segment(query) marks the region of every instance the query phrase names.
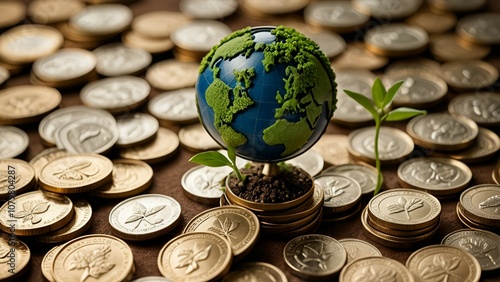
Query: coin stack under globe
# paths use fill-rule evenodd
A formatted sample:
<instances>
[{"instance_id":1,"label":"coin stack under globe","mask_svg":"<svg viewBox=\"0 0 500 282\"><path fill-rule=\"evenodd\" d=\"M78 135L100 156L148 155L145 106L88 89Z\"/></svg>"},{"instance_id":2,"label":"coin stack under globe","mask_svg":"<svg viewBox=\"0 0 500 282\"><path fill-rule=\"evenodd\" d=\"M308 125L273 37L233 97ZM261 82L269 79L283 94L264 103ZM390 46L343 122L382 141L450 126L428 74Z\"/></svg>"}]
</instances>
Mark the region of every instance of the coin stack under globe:
<instances>
[{"instance_id":1,"label":"coin stack under globe","mask_svg":"<svg viewBox=\"0 0 500 282\"><path fill-rule=\"evenodd\" d=\"M370 239L380 244L391 248L406 249L414 248L432 239L438 229L440 224L441 204L434 196L422 191L409 189L392 189L378 194L372 198L362 213L361 218L365 233Z\"/></svg>"},{"instance_id":2,"label":"coin stack under globe","mask_svg":"<svg viewBox=\"0 0 500 282\"><path fill-rule=\"evenodd\" d=\"M488 230L496 232L500 229L500 185L494 184L481 184L469 188L460 194L460 201L457 203L456 212L459 219L464 225L470 228Z\"/></svg>"}]
</instances>

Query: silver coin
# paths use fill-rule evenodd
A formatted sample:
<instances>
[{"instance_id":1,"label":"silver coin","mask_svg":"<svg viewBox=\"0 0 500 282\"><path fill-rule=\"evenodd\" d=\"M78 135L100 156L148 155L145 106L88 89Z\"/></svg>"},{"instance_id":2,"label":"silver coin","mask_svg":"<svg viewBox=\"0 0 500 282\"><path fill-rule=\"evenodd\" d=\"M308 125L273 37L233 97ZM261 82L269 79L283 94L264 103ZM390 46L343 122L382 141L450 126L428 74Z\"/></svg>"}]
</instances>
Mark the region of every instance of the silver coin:
<instances>
[{"instance_id":1,"label":"silver coin","mask_svg":"<svg viewBox=\"0 0 500 282\"><path fill-rule=\"evenodd\" d=\"M218 149L222 147L216 142L214 140L200 123L191 125L185 126L180 129L178 133L179 139L182 145L187 149L194 152L199 152L206 151L212 149Z\"/></svg>"},{"instance_id":2,"label":"silver coin","mask_svg":"<svg viewBox=\"0 0 500 282\"><path fill-rule=\"evenodd\" d=\"M347 260L346 264L350 263L350 262L361 258L377 256L381 257L382 255L378 248L367 242L358 239L350 238L347 238L338 240L341 245L346 249L347 255Z\"/></svg>"},{"instance_id":3,"label":"silver coin","mask_svg":"<svg viewBox=\"0 0 500 282\"><path fill-rule=\"evenodd\" d=\"M111 43L94 49L93 52L97 58L97 63L96 70L100 75L109 76L132 75L138 73L146 68L152 62L152 57L150 53L142 49L129 47L124 45L121 43Z\"/></svg>"},{"instance_id":4,"label":"silver coin","mask_svg":"<svg viewBox=\"0 0 500 282\"><path fill-rule=\"evenodd\" d=\"M166 123L183 124L187 124L192 123L198 120L198 114L196 102L195 88L186 88L182 89L171 91L161 93L152 98L149 102L148 107L148 111L159 120Z\"/></svg>"},{"instance_id":5,"label":"silver coin","mask_svg":"<svg viewBox=\"0 0 500 282\"><path fill-rule=\"evenodd\" d=\"M456 96L448 103L448 111L451 113L462 115L471 119L479 125L488 127L489 126L496 126L500 125L500 94L491 92L481 92L477 93L469 93Z\"/></svg>"},{"instance_id":6,"label":"silver coin","mask_svg":"<svg viewBox=\"0 0 500 282\"><path fill-rule=\"evenodd\" d=\"M371 194L375 190L377 181L377 172L376 168L368 165L354 164L343 164L330 167L324 170L321 174L324 175L334 174L343 175L349 177L355 181L360 185L363 195Z\"/></svg>"},{"instance_id":7,"label":"silver coin","mask_svg":"<svg viewBox=\"0 0 500 282\"><path fill-rule=\"evenodd\" d=\"M228 167L218 167L196 166L185 172L182 177L181 181L181 185L185 194L191 199L201 203L217 205L220 198L224 193L223 187L225 187L223 181L228 174L233 170Z\"/></svg>"},{"instance_id":8,"label":"silver coin","mask_svg":"<svg viewBox=\"0 0 500 282\"><path fill-rule=\"evenodd\" d=\"M456 31L458 35L468 41L475 43L492 45L496 44L500 44L500 13L481 13L467 16L460 19L457 23Z\"/></svg>"},{"instance_id":9,"label":"silver coin","mask_svg":"<svg viewBox=\"0 0 500 282\"><path fill-rule=\"evenodd\" d=\"M322 188L324 192L324 200L323 207L329 211L334 213L348 210L354 206L360 201L362 192L359 183L349 177L338 174L322 174L314 178L314 182Z\"/></svg>"},{"instance_id":10,"label":"silver coin","mask_svg":"<svg viewBox=\"0 0 500 282\"><path fill-rule=\"evenodd\" d=\"M421 57L416 58L404 59L396 61L388 65L385 69L385 74L388 75L396 74L401 72L424 73L440 77L440 79L443 75L441 71L441 65L439 62Z\"/></svg>"},{"instance_id":11,"label":"silver coin","mask_svg":"<svg viewBox=\"0 0 500 282\"><path fill-rule=\"evenodd\" d=\"M323 157L317 152L311 149L296 157L292 159L287 160L286 163L299 167L305 171L311 176L315 176L319 174L323 168L324 164Z\"/></svg>"},{"instance_id":12,"label":"silver coin","mask_svg":"<svg viewBox=\"0 0 500 282\"><path fill-rule=\"evenodd\" d=\"M366 13L376 18L387 19L398 19L406 17L416 12L422 4L424 0L353 0L353 7L357 10L361 12Z\"/></svg>"},{"instance_id":13,"label":"silver coin","mask_svg":"<svg viewBox=\"0 0 500 282\"><path fill-rule=\"evenodd\" d=\"M98 80L90 83L81 89L80 94L81 101L86 105L92 107L106 110L112 113L118 113L132 110L136 108L146 101L150 93L150 85L142 78L131 76L118 76L120 77L115 77Z\"/></svg>"},{"instance_id":14,"label":"silver coin","mask_svg":"<svg viewBox=\"0 0 500 282\"><path fill-rule=\"evenodd\" d=\"M449 62L442 65L442 70L445 80L449 86L459 89L477 89L493 85L499 79L499 73L495 66L483 61L477 60L467 60L465 61L459 61Z\"/></svg>"},{"instance_id":15,"label":"silver coin","mask_svg":"<svg viewBox=\"0 0 500 282\"><path fill-rule=\"evenodd\" d=\"M189 16L200 19L209 19L213 20L217 19L221 19L230 15L234 13L238 7L238 0L181 0L179 4L179 8L181 12Z\"/></svg>"},{"instance_id":16,"label":"silver coin","mask_svg":"<svg viewBox=\"0 0 500 282\"><path fill-rule=\"evenodd\" d=\"M25 152L29 145L29 138L27 134L22 130L16 127L10 126L0 126L0 159L5 159L18 157L20 155Z\"/></svg>"},{"instance_id":17,"label":"silver coin","mask_svg":"<svg viewBox=\"0 0 500 282\"><path fill-rule=\"evenodd\" d=\"M366 45L384 51L384 55L392 55L393 52L409 52L422 49L428 44L429 38L426 32L422 29L418 27L399 23L393 23L378 26L371 29L366 33L365 38Z\"/></svg>"},{"instance_id":18,"label":"silver coin","mask_svg":"<svg viewBox=\"0 0 500 282\"><path fill-rule=\"evenodd\" d=\"M152 116L148 114L142 113L134 113L130 114L124 115L117 118L117 127L119 135L116 145L120 147L129 147L141 144L146 143L151 140L155 137L159 128L159 124L157 119Z\"/></svg>"},{"instance_id":19,"label":"silver coin","mask_svg":"<svg viewBox=\"0 0 500 282\"><path fill-rule=\"evenodd\" d=\"M183 25L177 29L171 34L171 38L175 45L184 49L192 51L208 52L213 46L219 43L222 38L229 35L232 31L227 25L218 21L210 20L196 20Z\"/></svg>"},{"instance_id":20,"label":"silver coin","mask_svg":"<svg viewBox=\"0 0 500 282\"><path fill-rule=\"evenodd\" d=\"M363 25L369 21L369 15L359 12L352 7L352 1L333 1L329 2L325 1L323 2L314 2L309 4L304 11L304 18L307 23L331 29L337 32L349 32L354 31L354 29Z\"/></svg>"},{"instance_id":21,"label":"silver coin","mask_svg":"<svg viewBox=\"0 0 500 282\"><path fill-rule=\"evenodd\" d=\"M69 21L70 25L79 31L86 34L95 36L116 34L126 29L130 25L133 18L133 13L127 6L119 4L102 4L100 5L91 5L87 6L79 12L71 17Z\"/></svg>"},{"instance_id":22,"label":"silver coin","mask_svg":"<svg viewBox=\"0 0 500 282\"><path fill-rule=\"evenodd\" d=\"M104 110L96 109L84 106L71 106L73 107L63 108L55 111L43 118L40 123L38 128L39 134L41 138L47 145L52 146L56 146L56 134L59 129L64 125L86 117L93 116L106 118L110 120L114 120L113 116Z\"/></svg>"},{"instance_id":23,"label":"silver coin","mask_svg":"<svg viewBox=\"0 0 500 282\"><path fill-rule=\"evenodd\" d=\"M96 68L97 60L96 56L91 52L86 50L74 48L66 48L60 50L53 54L39 59L34 62L32 69L33 74L38 78L45 81L54 82L66 81L79 78L89 73Z\"/></svg>"}]
</instances>

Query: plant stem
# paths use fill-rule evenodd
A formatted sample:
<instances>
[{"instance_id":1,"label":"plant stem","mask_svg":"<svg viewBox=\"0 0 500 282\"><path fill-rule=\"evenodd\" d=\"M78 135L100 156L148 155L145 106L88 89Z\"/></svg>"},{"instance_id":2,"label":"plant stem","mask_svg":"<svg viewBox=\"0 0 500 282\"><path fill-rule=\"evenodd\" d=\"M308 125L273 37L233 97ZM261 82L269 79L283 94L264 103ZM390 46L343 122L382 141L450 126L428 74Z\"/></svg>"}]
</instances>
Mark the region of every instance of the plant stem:
<instances>
[{"instance_id":1,"label":"plant stem","mask_svg":"<svg viewBox=\"0 0 500 282\"><path fill-rule=\"evenodd\" d=\"M236 163L233 163L231 167L232 167L233 170L236 174L238 178L241 182L244 182L245 179L244 178L240 172L237 166L236 167Z\"/></svg>"},{"instance_id":2,"label":"plant stem","mask_svg":"<svg viewBox=\"0 0 500 282\"><path fill-rule=\"evenodd\" d=\"M376 186L374 191L374 195L378 195L376 194L380 191L382 184L382 176L380 160L379 155L379 150L378 145L381 122L380 118L376 118L375 121L376 126L374 145L374 149L376 165L377 175L377 181Z\"/></svg>"}]
</instances>

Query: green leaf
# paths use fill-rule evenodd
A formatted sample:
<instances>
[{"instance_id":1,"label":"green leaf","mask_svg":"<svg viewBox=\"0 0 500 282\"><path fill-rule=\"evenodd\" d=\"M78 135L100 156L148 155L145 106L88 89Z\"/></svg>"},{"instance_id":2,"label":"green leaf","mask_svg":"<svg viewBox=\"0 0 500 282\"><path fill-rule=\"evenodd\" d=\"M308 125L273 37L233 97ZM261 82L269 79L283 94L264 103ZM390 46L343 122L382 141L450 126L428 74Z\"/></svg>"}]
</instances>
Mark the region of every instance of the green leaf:
<instances>
[{"instance_id":1,"label":"green leaf","mask_svg":"<svg viewBox=\"0 0 500 282\"><path fill-rule=\"evenodd\" d=\"M372 86L372 96L373 100L377 106L381 109L383 109L385 105L382 103L384 102L387 95L386 89L380 79L380 78L377 77L374 82Z\"/></svg>"},{"instance_id":2,"label":"green leaf","mask_svg":"<svg viewBox=\"0 0 500 282\"><path fill-rule=\"evenodd\" d=\"M203 152L199 153L192 157L189 161L198 164L207 166L212 167L231 166L231 163L226 156L216 151L209 151L207 152Z\"/></svg>"},{"instance_id":3,"label":"green leaf","mask_svg":"<svg viewBox=\"0 0 500 282\"><path fill-rule=\"evenodd\" d=\"M426 110L418 110L410 108L405 107L401 107L394 110L390 112L385 116L385 120L390 121L400 121L408 119L418 115L425 114L426 114Z\"/></svg>"},{"instance_id":4,"label":"green leaf","mask_svg":"<svg viewBox=\"0 0 500 282\"><path fill-rule=\"evenodd\" d=\"M346 94L357 102L367 110L369 111L372 116L376 119L377 119L379 115L372 102L372 101L365 96L361 94L349 90L343 89Z\"/></svg>"},{"instance_id":5,"label":"green leaf","mask_svg":"<svg viewBox=\"0 0 500 282\"><path fill-rule=\"evenodd\" d=\"M229 146L227 146L227 153L228 157L232 164L236 165L236 156L235 149L233 147Z\"/></svg>"},{"instance_id":6,"label":"green leaf","mask_svg":"<svg viewBox=\"0 0 500 282\"><path fill-rule=\"evenodd\" d=\"M390 104L392 102L396 95L399 89L402 85L405 82L403 81L399 81L392 86L391 86L387 92L387 94L383 102L383 106L384 108Z\"/></svg>"}]
</instances>

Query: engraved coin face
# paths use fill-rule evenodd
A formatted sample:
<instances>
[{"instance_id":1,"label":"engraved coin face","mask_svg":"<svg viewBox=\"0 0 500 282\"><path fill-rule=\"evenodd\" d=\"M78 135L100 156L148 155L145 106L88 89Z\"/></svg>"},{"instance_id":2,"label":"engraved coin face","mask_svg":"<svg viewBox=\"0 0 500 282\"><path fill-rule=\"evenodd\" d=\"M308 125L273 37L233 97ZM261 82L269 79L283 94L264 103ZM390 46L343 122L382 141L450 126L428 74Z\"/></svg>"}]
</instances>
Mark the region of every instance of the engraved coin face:
<instances>
[{"instance_id":1,"label":"engraved coin face","mask_svg":"<svg viewBox=\"0 0 500 282\"><path fill-rule=\"evenodd\" d=\"M137 48L128 47L120 43L111 43L94 49L93 52L96 55L97 59L96 71L100 74L106 76L111 76L130 75L135 74L145 69L152 62L152 56L145 50Z\"/></svg>"},{"instance_id":2,"label":"engraved coin face","mask_svg":"<svg viewBox=\"0 0 500 282\"><path fill-rule=\"evenodd\" d=\"M111 181L113 165L109 159L103 156L96 154L72 154L52 160L48 163L42 169L39 176L39 185L45 189L52 192L68 194L86 192L97 188Z\"/></svg>"},{"instance_id":3,"label":"engraved coin face","mask_svg":"<svg viewBox=\"0 0 500 282\"><path fill-rule=\"evenodd\" d=\"M109 222L114 233L121 238L129 240L149 240L163 235L171 231L180 223L181 213L181 206L175 199L169 196L157 194L146 194L129 198L117 204L111 211L109 217Z\"/></svg>"},{"instance_id":4,"label":"engraved coin face","mask_svg":"<svg viewBox=\"0 0 500 282\"><path fill-rule=\"evenodd\" d=\"M322 171L324 165L324 161L321 155L317 152L313 150L309 150L298 156L286 161L286 163L299 167L305 171L311 176L315 176Z\"/></svg>"},{"instance_id":5,"label":"engraved coin face","mask_svg":"<svg viewBox=\"0 0 500 282\"><path fill-rule=\"evenodd\" d=\"M376 18L389 19L403 18L408 16L416 12L421 5L424 0L392 0L388 1L378 0L373 1L367 0L353 0L353 7L357 10L364 13L369 14Z\"/></svg>"},{"instance_id":6,"label":"engraved coin face","mask_svg":"<svg viewBox=\"0 0 500 282\"><path fill-rule=\"evenodd\" d=\"M48 251L44 256L41 263L41 270L44 277L48 281L54 281L53 275L52 272L52 265L55 255L61 246L62 245L57 245Z\"/></svg>"},{"instance_id":7,"label":"engraved coin face","mask_svg":"<svg viewBox=\"0 0 500 282\"><path fill-rule=\"evenodd\" d=\"M146 74L146 80L155 88L163 90L171 90L188 87L193 87L195 84L198 77L198 72L199 64L197 63L183 62L173 59L157 62L149 68Z\"/></svg>"},{"instance_id":8,"label":"engraved coin face","mask_svg":"<svg viewBox=\"0 0 500 282\"><path fill-rule=\"evenodd\" d=\"M249 280L251 281L274 282L284 282L288 281L287 277L280 269L273 265L268 263L262 262L250 262L239 265L238 268L232 271L225 276L222 280L222 282L233 282Z\"/></svg>"},{"instance_id":9,"label":"engraved coin face","mask_svg":"<svg viewBox=\"0 0 500 282\"><path fill-rule=\"evenodd\" d=\"M29 247L24 243L16 238L12 239L5 237L0 237L0 249L2 256L2 262L0 266L0 280L7 281L15 281L21 279L23 279L18 277L22 275L28 270L28 265L30 261L31 257L31 253ZM10 258L14 258L14 262L10 262Z\"/></svg>"},{"instance_id":10,"label":"engraved coin face","mask_svg":"<svg viewBox=\"0 0 500 282\"><path fill-rule=\"evenodd\" d=\"M354 9L351 1L336 1L334 2L317 2L309 4L304 11L304 17L306 22L313 25L329 28L337 32L347 32L352 31L357 27L359 27L368 22L369 18L368 14L361 13Z\"/></svg>"},{"instance_id":11,"label":"engraved coin face","mask_svg":"<svg viewBox=\"0 0 500 282\"><path fill-rule=\"evenodd\" d=\"M470 282L475 281L479 281L481 274L481 268L477 260L470 254L465 251L455 247L444 245L433 245L424 247L412 253L405 263L407 267L414 276L421 281L431 281L437 277L442 277L448 281L465 281Z\"/></svg>"},{"instance_id":12,"label":"engraved coin face","mask_svg":"<svg viewBox=\"0 0 500 282\"><path fill-rule=\"evenodd\" d=\"M148 108L149 112L163 123L185 124L192 123L198 120L198 115L196 101L195 88L186 88L182 89L160 93L149 101Z\"/></svg>"},{"instance_id":13,"label":"engraved coin face","mask_svg":"<svg viewBox=\"0 0 500 282\"><path fill-rule=\"evenodd\" d=\"M32 68L33 74L38 78L44 81L55 82L63 81L80 78L95 69L97 62L96 56L91 52L86 50L74 48L64 48L49 56L41 58L35 61Z\"/></svg>"},{"instance_id":14,"label":"engraved coin face","mask_svg":"<svg viewBox=\"0 0 500 282\"><path fill-rule=\"evenodd\" d=\"M91 5L87 6L79 12L70 18L69 23L72 27L84 34L97 36L102 35L116 34L126 29L130 24L133 18L132 11L127 6L119 4L102 4L100 5Z\"/></svg>"},{"instance_id":15,"label":"engraved coin face","mask_svg":"<svg viewBox=\"0 0 500 282\"><path fill-rule=\"evenodd\" d=\"M486 62L477 60L468 60L464 61L449 62L442 65L442 69L445 80L449 86L459 89L477 89L490 86L499 78L499 72L494 66Z\"/></svg>"},{"instance_id":16,"label":"engraved coin face","mask_svg":"<svg viewBox=\"0 0 500 282\"><path fill-rule=\"evenodd\" d=\"M351 238L347 238L338 240L340 244L344 247L347 253L347 260L346 265L353 261L359 259L367 257L382 257L381 252L376 247L369 243L362 240Z\"/></svg>"},{"instance_id":17,"label":"engraved coin face","mask_svg":"<svg viewBox=\"0 0 500 282\"><path fill-rule=\"evenodd\" d=\"M0 126L0 159L14 158L20 155L25 152L28 147L29 143L29 138L27 134L22 130L16 127L10 126Z\"/></svg>"},{"instance_id":18,"label":"engraved coin face","mask_svg":"<svg viewBox=\"0 0 500 282\"><path fill-rule=\"evenodd\" d=\"M463 192L460 197L460 203L463 208L461 211L470 219L482 224L494 226L500 226L500 186L493 184L484 184L471 187Z\"/></svg>"},{"instance_id":19,"label":"engraved coin face","mask_svg":"<svg viewBox=\"0 0 500 282\"><path fill-rule=\"evenodd\" d=\"M16 196L16 208L15 212L9 211L7 201L0 209L0 228L4 231L9 233L12 232L17 235L24 236L31 236L44 234L60 228L69 222L73 216L74 211L73 204L70 199L63 195L48 192L38 191L33 191ZM15 220L15 230L11 230L11 220Z\"/></svg>"},{"instance_id":20,"label":"engraved coin face","mask_svg":"<svg viewBox=\"0 0 500 282\"><path fill-rule=\"evenodd\" d=\"M181 180L181 184L185 195L195 201L208 204L212 203L217 204L220 198L224 193L223 189L224 185L222 182L225 178L232 170L228 167L217 167L197 166L185 172Z\"/></svg>"},{"instance_id":21,"label":"engraved coin face","mask_svg":"<svg viewBox=\"0 0 500 282\"><path fill-rule=\"evenodd\" d=\"M238 0L183 0L179 4L180 11L186 15L191 16L195 18L202 19L219 19L224 18L234 13L238 6Z\"/></svg>"},{"instance_id":22,"label":"engraved coin face","mask_svg":"<svg viewBox=\"0 0 500 282\"><path fill-rule=\"evenodd\" d=\"M349 177L341 175L329 174L324 174L317 176L314 180L315 184L319 185L324 191L324 200L323 207L334 212L339 212L347 210L359 202L361 195L361 188L358 182L355 181Z\"/></svg>"},{"instance_id":23,"label":"engraved coin face","mask_svg":"<svg viewBox=\"0 0 500 282\"><path fill-rule=\"evenodd\" d=\"M443 100L448 90L447 84L443 79L431 74L425 74L414 72L401 72L388 75L384 78L384 85L393 85L400 80L404 81L397 93L393 101L393 105L398 106L406 106L416 108L427 108L438 103Z\"/></svg>"},{"instance_id":24,"label":"engraved coin face","mask_svg":"<svg viewBox=\"0 0 500 282\"><path fill-rule=\"evenodd\" d=\"M117 125L119 136L116 145L122 148L130 147L146 143L152 140L156 135L159 128L159 124L157 119L152 116L148 114L142 113L132 113L130 114L126 114L117 118Z\"/></svg>"},{"instance_id":25,"label":"engraved coin face","mask_svg":"<svg viewBox=\"0 0 500 282\"><path fill-rule=\"evenodd\" d=\"M167 242L160 251L158 258L158 267L163 276L174 281L215 281L223 277L229 270L233 258L231 245L224 237L210 232L193 232L180 235Z\"/></svg>"},{"instance_id":26,"label":"engraved coin face","mask_svg":"<svg viewBox=\"0 0 500 282\"><path fill-rule=\"evenodd\" d=\"M365 257L352 262L342 269L339 279L340 282L357 281L384 281L381 279L385 279L389 281L404 282L414 282L415 280L410 272L403 264L395 260L385 257Z\"/></svg>"},{"instance_id":27,"label":"engraved coin face","mask_svg":"<svg viewBox=\"0 0 500 282\"><path fill-rule=\"evenodd\" d=\"M202 123L196 123L196 124L185 126L180 129L178 134L181 144L188 150L194 152L200 152L212 149L218 149L222 147L212 138L201 124Z\"/></svg>"},{"instance_id":28,"label":"engraved coin face","mask_svg":"<svg viewBox=\"0 0 500 282\"><path fill-rule=\"evenodd\" d=\"M475 121L478 125L487 126L493 126L500 125L500 94L489 92L481 92L477 93L469 93L456 96L449 102L448 107L449 112L465 116Z\"/></svg>"},{"instance_id":29,"label":"engraved coin face","mask_svg":"<svg viewBox=\"0 0 500 282\"><path fill-rule=\"evenodd\" d=\"M98 235L87 235L74 239L63 245L61 247L55 256L52 266L54 280L59 281L84 281L90 277L97 281L122 281L126 279L133 270L133 254L129 246L123 241L115 237L103 233Z\"/></svg>"},{"instance_id":30,"label":"engraved coin face","mask_svg":"<svg viewBox=\"0 0 500 282\"><path fill-rule=\"evenodd\" d=\"M179 139L176 133L166 128L160 127L154 140L146 144L123 149L119 153L120 157L126 159L140 160L144 161L149 164L157 163L169 158L178 150L179 144Z\"/></svg>"},{"instance_id":31,"label":"engraved coin face","mask_svg":"<svg viewBox=\"0 0 500 282\"><path fill-rule=\"evenodd\" d=\"M213 232L227 239L230 243L235 257L240 259L250 252L250 251L256 243L260 232L259 220L255 214L245 208L230 205L232 206L218 207L206 210L195 216L189 221L183 231L183 233L187 233L201 231L206 231Z\"/></svg>"},{"instance_id":32,"label":"engraved coin face","mask_svg":"<svg viewBox=\"0 0 500 282\"><path fill-rule=\"evenodd\" d=\"M433 56L440 61L447 62L459 60L479 60L484 58L491 52L491 48L488 46L483 46L475 44L463 44L460 40L455 34L451 33L446 33L433 36L430 42L430 50Z\"/></svg>"},{"instance_id":33,"label":"engraved coin face","mask_svg":"<svg viewBox=\"0 0 500 282\"><path fill-rule=\"evenodd\" d=\"M457 247L473 255L478 260L482 270L485 271L492 271L500 268L500 250L499 246L500 242L500 236L494 233L483 230L477 230L463 229L461 230L457 230L450 233L443 238L441 244Z\"/></svg>"},{"instance_id":34,"label":"engraved coin face","mask_svg":"<svg viewBox=\"0 0 500 282\"><path fill-rule=\"evenodd\" d=\"M423 116L415 117L408 122L407 127L407 131L416 144L426 148L447 151L453 151L469 147L477 136L478 132L477 124L469 118L462 116L456 116L446 113L433 113Z\"/></svg>"},{"instance_id":35,"label":"engraved coin face","mask_svg":"<svg viewBox=\"0 0 500 282\"><path fill-rule=\"evenodd\" d=\"M208 52L214 45L218 44L220 40L232 32L230 28L226 24L213 20L196 20L182 25L171 34L171 38L175 45L184 49L192 51Z\"/></svg>"},{"instance_id":36,"label":"engraved coin face","mask_svg":"<svg viewBox=\"0 0 500 282\"><path fill-rule=\"evenodd\" d=\"M376 54L383 55L395 56L419 53L428 44L429 40L427 33L422 29L420 27L397 23L382 25L371 29L366 33L365 38L366 45L368 49Z\"/></svg>"},{"instance_id":37,"label":"engraved coin face","mask_svg":"<svg viewBox=\"0 0 500 282\"><path fill-rule=\"evenodd\" d=\"M344 266L347 260L347 254L345 248L336 240L326 235L314 234L298 236L289 241L284 248L283 253L284 258L287 268L295 275L308 280L321 279L326 279L334 277Z\"/></svg>"},{"instance_id":38,"label":"engraved coin face","mask_svg":"<svg viewBox=\"0 0 500 282\"><path fill-rule=\"evenodd\" d=\"M146 37L153 38L165 38L170 37L171 33L181 25L189 21L190 21L190 17L182 13L171 11L155 11L142 14L134 18L131 27L133 31Z\"/></svg>"},{"instance_id":39,"label":"engraved coin face","mask_svg":"<svg viewBox=\"0 0 500 282\"><path fill-rule=\"evenodd\" d=\"M326 169L321 173L325 175L334 174L347 176L355 181L360 185L363 195L372 193L375 189L377 181L377 170L373 167L368 165L354 164L344 164L332 166Z\"/></svg>"},{"instance_id":40,"label":"engraved coin face","mask_svg":"<svg viewBox=\"0 0 500 282\"><path fill-rule=\"evenodd\" d=\"M368 212L371 220L381 226L401 230L410 230L421 229L433 225L439 220L441 212L441 204L434 196L422 191L407 189L392 189L378 194L372 198L368 204Z\"/></svg>"},{"instance_id":41,"label":"engraved coin face","mask_svg":"<svg viewBox=\"0 0 500 282\"><path fill-rule=\"evenodd\" d=\"M468 41L473 43L494 45L500 43L500 20L497 13L480 13L461 18L458 22L456 29L459 36L464 39Z\"/></svg>"},{"instance_id":42,"label":"engraved coin face","mask_svg":"<svg viewBox=\"0 0 500 282\"><path fill-rule=\"evenodd\" d=\"M0 200L7 200L33 188L36 181L35 176L35 171L31 165L24 161L19 159L0 159Z\"/></svg>"}]
</instances>

